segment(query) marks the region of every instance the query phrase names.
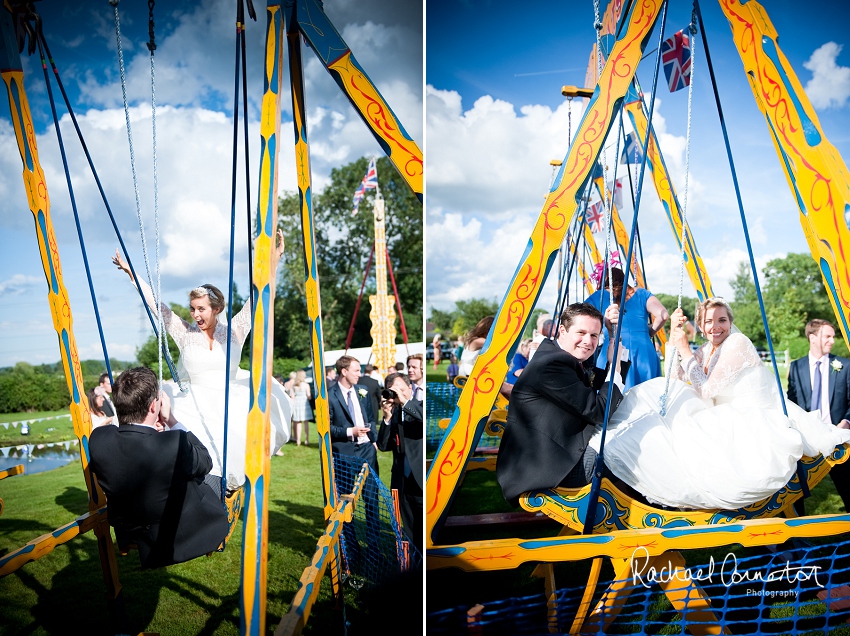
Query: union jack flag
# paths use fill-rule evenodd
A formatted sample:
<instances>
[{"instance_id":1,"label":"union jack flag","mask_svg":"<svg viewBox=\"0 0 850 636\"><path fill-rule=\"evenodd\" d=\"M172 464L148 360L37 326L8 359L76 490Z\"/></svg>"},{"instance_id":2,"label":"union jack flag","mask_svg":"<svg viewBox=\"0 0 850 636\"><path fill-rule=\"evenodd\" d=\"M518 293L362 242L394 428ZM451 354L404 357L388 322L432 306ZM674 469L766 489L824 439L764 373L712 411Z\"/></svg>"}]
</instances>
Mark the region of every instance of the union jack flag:
<instances>
[{"instance_id":1,"label":"union jack flag","mask_svg":"<svg viewBox=\"0 0 850 636\"><path fill-rule=\"evenodd\" d=\"M378 189L378 184L376 166L376 161L374 157L370 161L367 172L355 193L353 199L353 206L352 216L357 214L360 202L368 189Z\"/></svg>"},{"instance_id":2,"label":"union jack flag","mask_svg":"<svg viewBox=\"0 0 850 636\"><path fill-rule=\"evenodd\" d=\"M689 40L683 29L674 34L672 38L664 41L661 46L662 61L670 92L674 92L690 85L691 65L691 52Z\"/></svg>"},{"instance_id":3,"label":"union jack flag","mask_svg":"<svg viewBox=\"0 0 850 636\"><path fill-rule=\"evenodd\" d=\"M588 207L587 213L587 221L592 233L598 233L602 232L605 226L603 203L600 201Z\"/></svg>"}]
</instances>

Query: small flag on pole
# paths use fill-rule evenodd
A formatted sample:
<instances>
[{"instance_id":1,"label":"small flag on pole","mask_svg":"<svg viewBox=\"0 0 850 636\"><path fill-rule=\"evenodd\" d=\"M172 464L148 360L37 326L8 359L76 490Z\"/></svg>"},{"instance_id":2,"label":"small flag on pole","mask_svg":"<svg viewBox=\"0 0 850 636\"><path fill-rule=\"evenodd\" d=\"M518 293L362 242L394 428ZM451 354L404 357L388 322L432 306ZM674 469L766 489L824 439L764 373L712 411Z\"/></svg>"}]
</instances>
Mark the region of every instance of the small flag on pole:
<instances>
[{"instance_id":1,"label":"small flag on pole","mask_svg":"<svg viewBox=\"0 0 850 636\"><path fill-rule=\"evenodd\" d=\"M353 206L352 216L357 214L360 202L368 189L378 189L378 184L376 166L376 161L374 157L370 161L367 172L355 193L353 199Z\"/></svg>"},{"instance_id":2,"label":"small flag on pole","mask_svg":"<svg viewBox=\"0 0 850 636\"><path fill-rule=\"evenodd\" d=\"M637 164L641 163L643 155L640 143L635 133L633 132L627 136L625 145L621 155L620 162L622 164Z\"/></svg>"},{"instance_id":3,"label":"small flag on pole","mask_svg":"<svg viewBox=\"0 0 850 636\"><path fill-rule=\"evenodd\" d=\"M600 201L588 207L587 212L587 222L592 233L598 233L602 232L605 226L604 219L604 208L603 203Z\"/></svg>"},{"instance_id":4,"label":"small flag on pole","mask_svg":"<svg viewBox=\"0 0 850 636\"><path fill-rule=\"evenodd\" d=\"M664 41L661 46L662 61L670 92L675 92L689 85L691 72L691 52L689 40L683 29L676 33L669 39Z\"/></svg>"},{"instance_id":5,"label":"small flag on pole","mask_svg":"<svg viewBox=\"0 0 850 636\"><path fill-rule=\"evenodd\" d=\"M614 184L609 186L609 190L613 192L613 199L614 205L618 208L622 208L622 178L615 180Z\"/></svg>"}]
</instances>

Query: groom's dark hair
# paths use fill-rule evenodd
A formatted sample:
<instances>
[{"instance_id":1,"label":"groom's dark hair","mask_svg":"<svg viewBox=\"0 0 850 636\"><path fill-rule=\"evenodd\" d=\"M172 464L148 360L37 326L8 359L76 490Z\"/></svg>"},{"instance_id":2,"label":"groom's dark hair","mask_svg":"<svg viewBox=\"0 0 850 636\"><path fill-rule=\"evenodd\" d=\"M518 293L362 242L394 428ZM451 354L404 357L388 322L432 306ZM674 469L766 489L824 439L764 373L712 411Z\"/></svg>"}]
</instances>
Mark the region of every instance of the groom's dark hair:
<instances>
[{"instance_id":1,"label":"groom's dark hair","mask_svg":"<svg viewBox=\"0 0 850 636\"><path fill-rule=\"evenodd\" d=\"M113 386L113 400L119 424L131 424L143 422L148 412L150 405L158 396L159 391L157 378L153 371L145 367L137 367L122 372L116 379Z\"/></svg>"},{"instance_id":2,"label":"groom's dark hair","mask_svg":"<svg viewBox=\"0 0 850 636\"><path fill-rule=\"evenodd\" d=\"M577 316L585 316L599 320L600 326L604 325L603 316L599 310L589 303L582 302L569 305L562 313L560 317L560 323L567 331Z\"/></svg>"}]
</instances>

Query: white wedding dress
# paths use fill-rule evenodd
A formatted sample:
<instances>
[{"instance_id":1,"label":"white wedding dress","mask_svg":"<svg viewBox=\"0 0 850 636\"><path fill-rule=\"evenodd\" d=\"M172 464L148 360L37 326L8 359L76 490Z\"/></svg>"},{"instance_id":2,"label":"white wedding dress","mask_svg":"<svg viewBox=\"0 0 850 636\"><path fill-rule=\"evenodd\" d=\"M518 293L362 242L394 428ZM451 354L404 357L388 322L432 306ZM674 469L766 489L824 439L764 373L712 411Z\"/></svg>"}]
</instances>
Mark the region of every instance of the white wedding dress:
<instances>
[{"instance_id":1,"label":"white wedding dress","mask_svg":"<svg viewBox=\"0 0 850 636\"><path fill-rule=\"evenodd\" d=\"M163 388L171 399L175 416L184 429L193 432L209 451L213 464L210 474L221 476L224 450L224 416L226 377L227 324L219 315L211 348L206 335L194 323L190 324L173 313L167 305L161 302L163 321L167 332L174 340L181 352L176 373L188 391L183 393L174 381L165 382ZM250 391L250 373L238 367L243 346L251 328L250 304L246 304L233 318L230 359L230 385L228 404L227 489L239 488L245 480L245 462L247 421ZM270 454L274 454L289 440L292 405L283 387L277 380L272 380L270 419ZM149 306L155 310L154 298L148 285L142 281L142 288Z\"/></svg>"},{"instance_id":2,"label":"white wedding dress","mask_svg":"<svg viewBox=\"0 0 850 636\"><path fill-rule=\"evenodd\" d=\"M850 440L850 432L825 423L817 416L786 400L787 418L783 413L775 378L763 364L751 342L741 332L731 333L712 355L710 342L700 348L686 365L676 364L670 381L666 415L660 416L659 401L665 389L665 377L657 378L633 387L610 418L604 451L604 461L613 473L653 502L678 508L697 509L735 509L752 504L773 494L787 484L795 472L797 460L804 456L829 455L836 446ZM601 430L599 425L590 443L598 452ZM707 374L704 365L709 356Z\"/></svg>"}]
</instances>

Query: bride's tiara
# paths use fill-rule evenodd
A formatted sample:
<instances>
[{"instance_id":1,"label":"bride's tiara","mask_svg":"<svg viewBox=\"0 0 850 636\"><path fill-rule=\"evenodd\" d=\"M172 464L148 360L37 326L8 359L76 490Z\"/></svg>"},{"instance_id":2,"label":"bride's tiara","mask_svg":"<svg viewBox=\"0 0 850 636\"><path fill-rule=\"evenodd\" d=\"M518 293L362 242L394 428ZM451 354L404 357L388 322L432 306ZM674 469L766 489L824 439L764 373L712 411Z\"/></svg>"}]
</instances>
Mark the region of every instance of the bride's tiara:
<instances>
[{"instance_id":1,"label":"bride's tiara","mask_svg":"<svg viewBox=\"0 0 850 636\"><path fill-rule=\"evenodd\" d=\"M202 296L209 296L210 293L208 289L204 286L195 287L192 291L193 294L198 294Z\"/></svg>"}]
</instances>

